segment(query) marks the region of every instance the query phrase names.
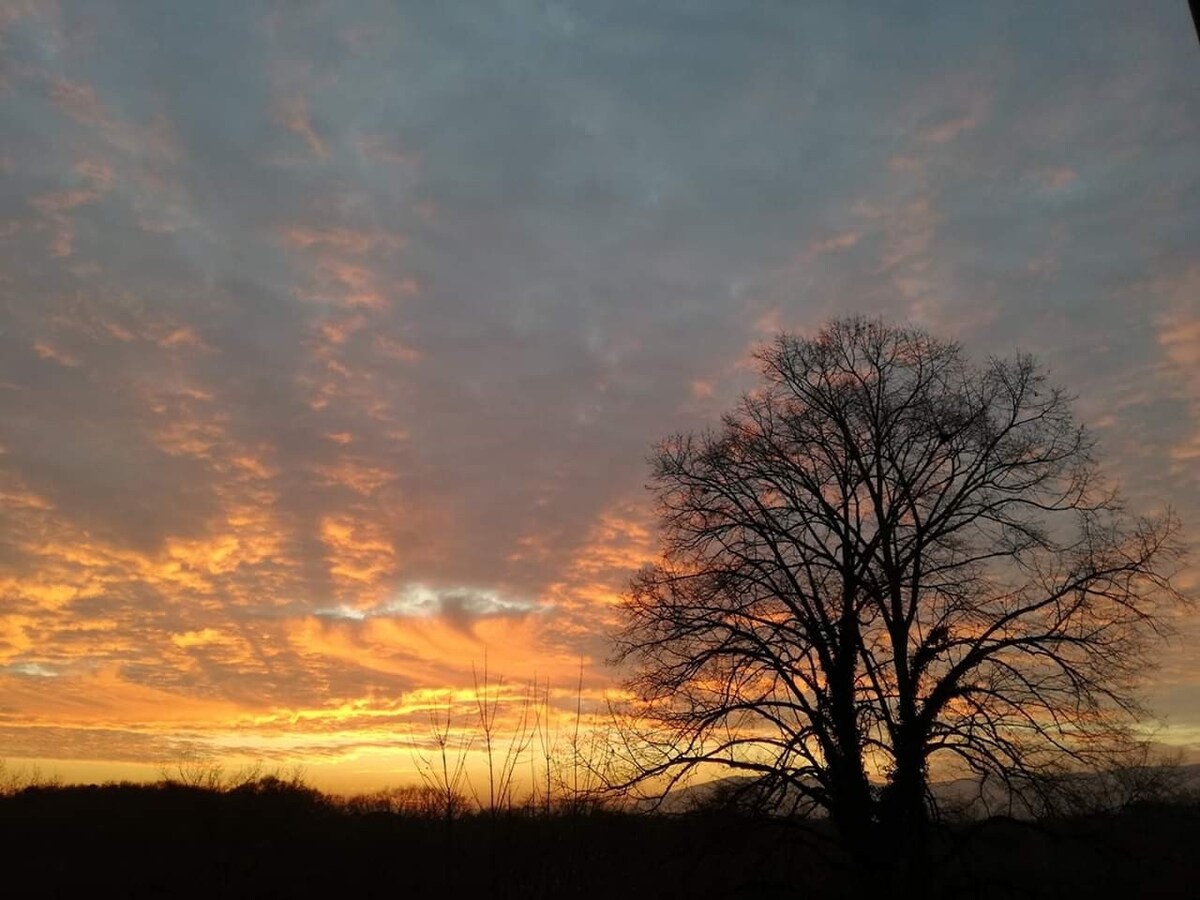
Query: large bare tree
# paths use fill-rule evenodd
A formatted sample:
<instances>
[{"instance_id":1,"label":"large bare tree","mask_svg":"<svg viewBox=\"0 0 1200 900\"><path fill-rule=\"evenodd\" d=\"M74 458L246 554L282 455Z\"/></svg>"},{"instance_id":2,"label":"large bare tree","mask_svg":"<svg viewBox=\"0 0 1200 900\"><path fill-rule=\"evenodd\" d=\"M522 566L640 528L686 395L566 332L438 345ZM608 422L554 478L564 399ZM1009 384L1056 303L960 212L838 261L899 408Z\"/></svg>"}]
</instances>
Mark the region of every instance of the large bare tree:
<instances>
[{"instance_id":1,"label":"large bare tree","mask_svg":"<svg viewBox=\"0 0 1200 900\"><path fill-rule=\"evenodd\" d=\"M936 806L929 789L930 767L953 761L1032 803L1052 772L1104 765L1143 714L1135 693L1155 642L1164 630L1163 604L1182 600L1170 582L1181 555L1174 516L1132 516L1099 476L1089 433L1074 421L1070 400L1028 355L973 364L958 344L868 319L834 321L813 338L783 334L758 354L765 380L713 432L672 436L655 448L653 478L662 530L662 560L636 576L626 597L616 659L626 665L638 714L649 727L640 746L643 775L678 776L712 763L757 776L758 797L826 811L851 849L885 856L918 853Z\"/></svg>"}]
</instances>

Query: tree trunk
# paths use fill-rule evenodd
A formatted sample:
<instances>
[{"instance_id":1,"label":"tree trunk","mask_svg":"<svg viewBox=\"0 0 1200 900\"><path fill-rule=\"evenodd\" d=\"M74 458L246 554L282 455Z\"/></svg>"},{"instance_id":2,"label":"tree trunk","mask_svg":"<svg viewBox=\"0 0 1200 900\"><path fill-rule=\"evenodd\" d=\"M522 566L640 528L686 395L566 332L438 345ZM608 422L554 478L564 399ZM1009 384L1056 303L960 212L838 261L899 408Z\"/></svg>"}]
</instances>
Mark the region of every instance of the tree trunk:
<instances>
[{"instance_id":1,"label":"tree trunk","mask_svg":"<svg viewBox=\"0 0 1200 900\"><path fill-rule=\"evenodd\" d=\"M880 845L886 849L887 880L894 897L918 897L927 896L931 874L930 845L930 824L926 803L926 773L920 752L903 752L905 748L901 749L892 778L883 795L880 810Z\"/></svg>"}]
</instances>

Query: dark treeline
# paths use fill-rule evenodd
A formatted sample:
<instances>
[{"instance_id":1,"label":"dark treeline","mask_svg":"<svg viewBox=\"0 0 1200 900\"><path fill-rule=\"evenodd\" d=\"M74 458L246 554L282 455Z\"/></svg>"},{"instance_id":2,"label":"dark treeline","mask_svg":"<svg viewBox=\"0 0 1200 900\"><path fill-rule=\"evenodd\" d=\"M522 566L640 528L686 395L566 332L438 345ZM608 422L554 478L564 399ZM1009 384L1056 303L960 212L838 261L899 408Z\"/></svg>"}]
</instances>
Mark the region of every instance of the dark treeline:
<instances>
[{"instance_id":1,"label":"dark treeline","mask_svg":"<svg viewBox=\"0 0 1200 900\"><path fill-rule=\"evenodd\" d=\"M369 896L472 897L729 897L748 896L853 897L864 892L864 883L822 825L711 807L674 815L622 812L595 807L554 812L522 810L467 813L445 818L417 787L348 799L327 796L298 781L267 776L232 787L200 787L173 782L87 786L34 785L0 796L0 823L5 859L5 884L12 896L239 897ZM1200 803L1181 801L1136 803L1120 811L1031 823L997 819L943 828L938 835L939 869L935 897L1189 896L1200 879Z\"/></svg>"}]
</instances>

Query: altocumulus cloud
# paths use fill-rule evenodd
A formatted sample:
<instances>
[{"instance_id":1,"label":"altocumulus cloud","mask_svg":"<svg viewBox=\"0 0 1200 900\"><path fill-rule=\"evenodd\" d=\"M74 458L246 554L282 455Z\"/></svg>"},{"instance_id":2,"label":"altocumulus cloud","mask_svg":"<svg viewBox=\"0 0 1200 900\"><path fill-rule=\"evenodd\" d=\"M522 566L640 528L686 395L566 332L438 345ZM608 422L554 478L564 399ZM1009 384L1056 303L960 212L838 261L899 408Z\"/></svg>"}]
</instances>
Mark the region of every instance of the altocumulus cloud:
<instances>
[{"instance_id":1,"label":"altocumulus cloud","mask_svg":"<svg viewBox=\"0 0 1200 900\"><path fill-rule=\"evenodd\" d=\"M1199 521L1196 243L1200 240L1200 63L1181 3L1006 5L560 2L282 6L264 3L153 4L103 2L6 5L0 15L0 624L0 754L107 759L172 754L182 742L325 760L375 746L443 692L471 685L471 663L487 656L493 671L573 685L582 658L586 691L598 698L612 676L601 667L615 594L656 547L643 487L646 447L664 432L707 425L753 379L752 347L778 328L806 328L844 311L884 314L961 338L978 355L1024 347L1053 362L1137 505L1170 498L1193 529ZM1183 642L1168 658L1161 704L1184 734L1200 726L1198 644Z\"/></svg>"}]
</instances>

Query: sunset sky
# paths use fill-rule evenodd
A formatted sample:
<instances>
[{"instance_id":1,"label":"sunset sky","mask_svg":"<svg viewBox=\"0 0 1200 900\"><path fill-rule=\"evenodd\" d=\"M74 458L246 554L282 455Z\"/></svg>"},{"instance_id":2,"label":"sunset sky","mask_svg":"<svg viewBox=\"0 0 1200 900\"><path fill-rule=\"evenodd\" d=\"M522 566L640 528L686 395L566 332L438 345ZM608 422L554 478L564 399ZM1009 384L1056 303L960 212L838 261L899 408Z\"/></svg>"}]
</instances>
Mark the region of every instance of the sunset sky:
<instances>
[{"instance_id":1,"label":"sunset sky","mask_svg":"<svg viewBox=\"0 0 1200 900\"><path fill-rule=\"evenodd\" d=\"M960 339L975 357L1032 350L1069 389L1135 510L1174 505L1192 539L1200 530L1200 51L1184 0L1096 3L607 2L129 3L0 0L0 757L74 778L139 777L185 756L302 765L318 785L358 787L408 780L429 705L471 687L473 664L516 684L549 678L553 702L568 715L582 666L584 704L599 704L618 676L605 665L614 601L633 571L656 552L645 459L655 438L712 423L754 380L751 352L780 329L807 330L840 313L880 315ZM1150 691L1165 741L1200 751L1200 624L1184 619ZM1199 558L1179 586L1200 586Z\"/></svg>"}]
</instances>

